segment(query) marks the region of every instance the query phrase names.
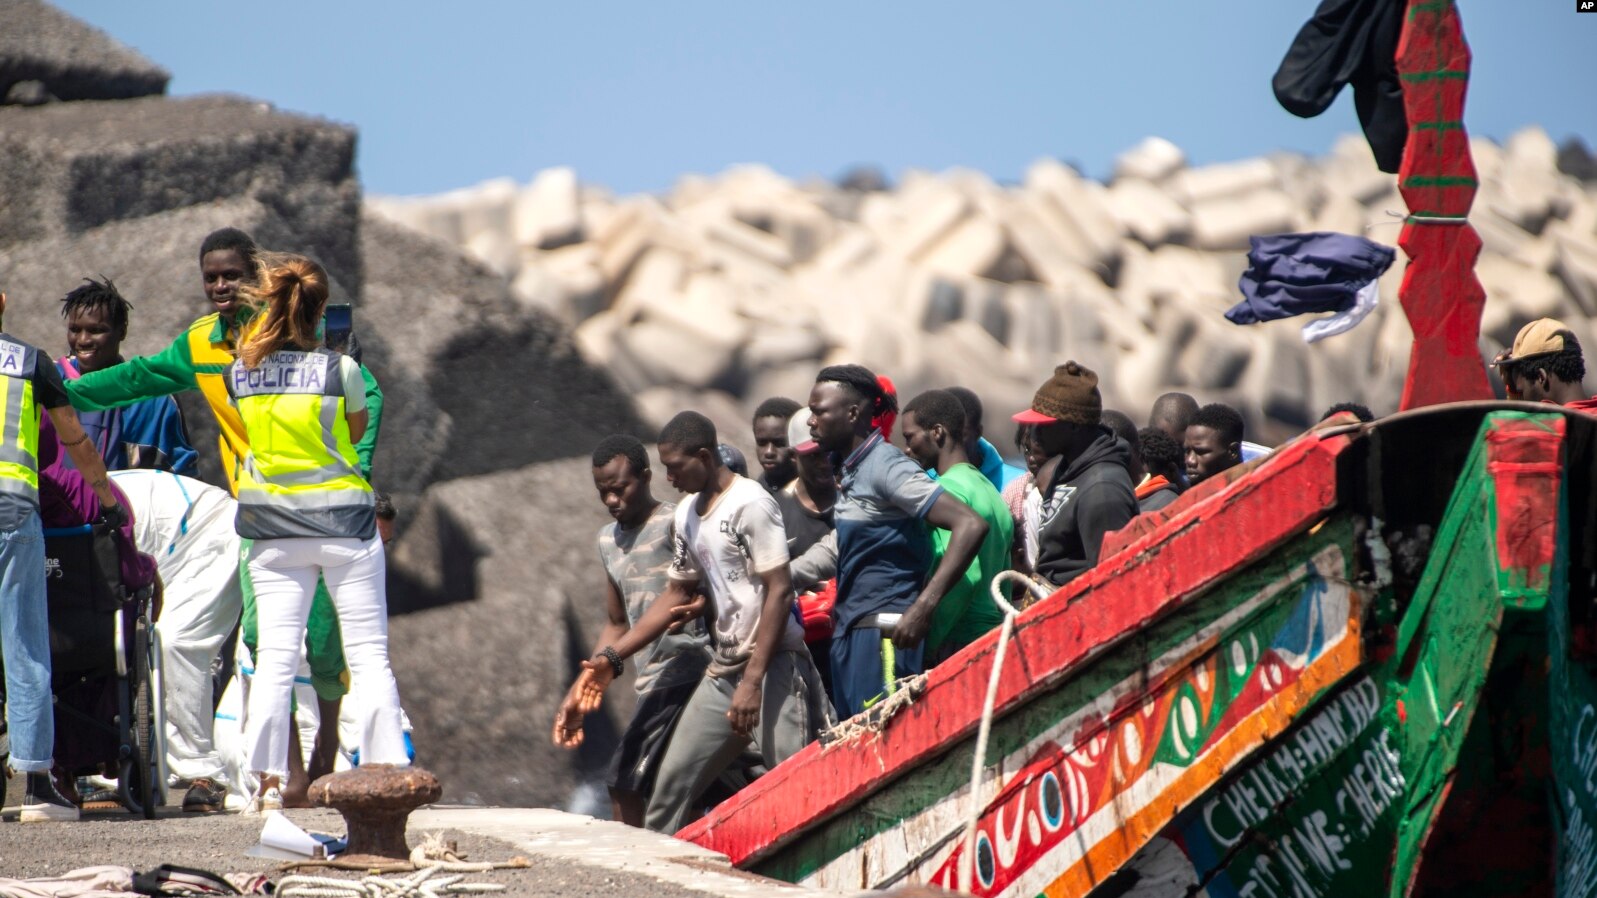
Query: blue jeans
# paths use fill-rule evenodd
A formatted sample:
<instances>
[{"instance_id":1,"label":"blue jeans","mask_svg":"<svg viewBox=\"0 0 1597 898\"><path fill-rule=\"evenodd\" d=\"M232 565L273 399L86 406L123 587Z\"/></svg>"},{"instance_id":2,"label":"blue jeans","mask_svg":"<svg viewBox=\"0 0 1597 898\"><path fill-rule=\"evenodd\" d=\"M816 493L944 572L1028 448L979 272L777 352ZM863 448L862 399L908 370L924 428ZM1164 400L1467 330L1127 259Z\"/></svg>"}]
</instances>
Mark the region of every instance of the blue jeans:
<instances>
[{"instance_id":1,"label":"blue jeans","mask_svg":"<svg viewBox=\"0 0 1597 898\"><path fill-rule=\"evenodd\" d=\"M11 754L10 767L19 772L48 772L53 765L54 728L51 681L52 673L47 612L44 545L39 514L36 510L28 513L17 530L0 530L0 648L4 657L6 709Z\"/></svg>"},{"instance_id":2,"label":"blue jeans","mask_svg":"<svg viewBox=\"0 0 1597 898\"><path fill-rule=\"evenodd\" d=\"M887 649L882 631L872 627L855 626L844 633L835 634L831 642L832 685L834 706L840 720L846 720L885 697L892 681L924 672L924 642L912 649L893 649L893 671L891 678L885 672Z\"/></svg>"}]
</instances>

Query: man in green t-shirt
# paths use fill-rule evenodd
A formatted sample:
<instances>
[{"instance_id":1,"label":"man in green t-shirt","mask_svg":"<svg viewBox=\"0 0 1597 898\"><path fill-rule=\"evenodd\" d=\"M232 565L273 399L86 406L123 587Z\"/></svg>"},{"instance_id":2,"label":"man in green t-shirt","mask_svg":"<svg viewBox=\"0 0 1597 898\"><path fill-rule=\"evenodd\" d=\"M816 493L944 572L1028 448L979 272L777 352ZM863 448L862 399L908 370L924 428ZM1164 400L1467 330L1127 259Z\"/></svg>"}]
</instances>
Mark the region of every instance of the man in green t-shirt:
<instances>
[{"instance_id":1,"label":"man in green t-shirt","mask_svg":"<svg viewBox=\"0 0 1597 898\"><path fill-rule=\"evenodd\" d=\"M954 395L943 390L930 390L914 398L905 408L900 421L910 455L925 468L936 471L938 482L947 492L974 510L989 526L975 559L934 610L925 643L927 668L947 658L1002 622L1003 616L990 595L991 582L997 573L1008 568L1013 540L1013 519L997 488L973 464L964 445L964 407ZM930 569L935 570L947 548L951 532L935 528L930 531L933 554Z\"/></svg>"}]
</instances>

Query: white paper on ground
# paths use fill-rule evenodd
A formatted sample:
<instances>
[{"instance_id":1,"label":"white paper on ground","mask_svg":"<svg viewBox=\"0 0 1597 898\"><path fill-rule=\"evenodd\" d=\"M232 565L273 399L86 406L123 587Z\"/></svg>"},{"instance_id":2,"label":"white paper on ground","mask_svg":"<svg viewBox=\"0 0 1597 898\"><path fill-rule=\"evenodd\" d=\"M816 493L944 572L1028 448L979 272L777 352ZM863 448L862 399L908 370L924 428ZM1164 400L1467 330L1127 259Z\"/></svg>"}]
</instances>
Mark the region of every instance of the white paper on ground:
<instances>
[{"instance_id":1,"label":"white paper on ground","mask_svg":"<svg viewBox=\"0 0 1597 898\"><path fill-rule=\"evenodd\" d=\"M345 841L334 837L308 833L279 812L269 812L265 816L259 843L245 852L248 856L272 859L293 860L312 858L331 858L344 848Z\"/></svg>"}]
</instances>

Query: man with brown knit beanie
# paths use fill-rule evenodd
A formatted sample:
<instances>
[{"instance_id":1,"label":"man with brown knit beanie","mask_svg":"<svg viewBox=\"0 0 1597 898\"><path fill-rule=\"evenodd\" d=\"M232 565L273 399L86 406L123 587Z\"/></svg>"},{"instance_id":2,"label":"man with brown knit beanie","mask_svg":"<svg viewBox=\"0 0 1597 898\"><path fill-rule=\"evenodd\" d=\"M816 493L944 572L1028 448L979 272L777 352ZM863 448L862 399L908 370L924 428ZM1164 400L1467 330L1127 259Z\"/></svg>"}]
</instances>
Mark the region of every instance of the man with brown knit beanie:
<instances>
[{"instance_id":1,"label":"man with brown knit beanie","mask_svg":"<svg viewBox=\"0 0 1597 898\"><path fill-rule=\"evenodd\" d=\"M1012 416L1017 423L1034 426L1034 441L1050 459L1039 472L1043 498L1036 573L1059 588L1097 564L1104 535L1124 527L1139 511L1129 472L1130 446L1101 424L1102 402L1096 374L1072 361L1057 367L1053 376L1037 390L1030 409Z\"/></svg>"}]
</instances>

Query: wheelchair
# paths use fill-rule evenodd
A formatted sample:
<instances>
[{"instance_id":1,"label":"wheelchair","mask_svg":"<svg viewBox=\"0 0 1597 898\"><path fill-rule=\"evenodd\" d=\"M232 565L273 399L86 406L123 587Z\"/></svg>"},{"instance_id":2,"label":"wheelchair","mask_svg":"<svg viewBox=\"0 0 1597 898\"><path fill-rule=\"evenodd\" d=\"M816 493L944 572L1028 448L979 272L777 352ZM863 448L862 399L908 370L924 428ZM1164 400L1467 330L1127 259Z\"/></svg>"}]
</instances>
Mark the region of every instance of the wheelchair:
<instances>
[{"instance_id":1,"label":"wheelchair","mask_svg":"<svg viewBox=\"0 0 1597 898\"><path fill-rule=\"evenodd\" d=\"M159 582L138 590L127 590L122 582L118 548L110 532L94 525L45 529L46 574L56 732L56 761L70 775L116 769L118 799L132 813L152 820L165 798L165 725L162 701L159 635L154 625L159 603Z\"/></svg>"}]
</instances>

